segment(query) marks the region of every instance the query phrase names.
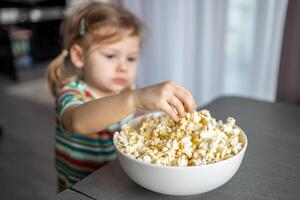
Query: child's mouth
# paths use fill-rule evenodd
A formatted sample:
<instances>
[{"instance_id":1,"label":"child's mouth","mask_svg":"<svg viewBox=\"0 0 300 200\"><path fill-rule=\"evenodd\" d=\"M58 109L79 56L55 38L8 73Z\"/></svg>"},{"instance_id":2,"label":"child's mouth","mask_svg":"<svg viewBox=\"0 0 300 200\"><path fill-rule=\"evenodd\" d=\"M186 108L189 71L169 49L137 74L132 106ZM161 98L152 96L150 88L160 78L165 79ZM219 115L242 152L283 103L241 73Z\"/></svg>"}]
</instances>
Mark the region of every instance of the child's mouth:
<instances>
[{"instance_id":1,"label":"child's mouth","mask_svg":"<svg viewBox=\"0 0 300 200\"><path fill-rule=\"evenodd\" d=\"M122 78L115 78L114 77L113 82L117 84L123 85L127 83L127 80Z\"/></svg>"}]
</instances>

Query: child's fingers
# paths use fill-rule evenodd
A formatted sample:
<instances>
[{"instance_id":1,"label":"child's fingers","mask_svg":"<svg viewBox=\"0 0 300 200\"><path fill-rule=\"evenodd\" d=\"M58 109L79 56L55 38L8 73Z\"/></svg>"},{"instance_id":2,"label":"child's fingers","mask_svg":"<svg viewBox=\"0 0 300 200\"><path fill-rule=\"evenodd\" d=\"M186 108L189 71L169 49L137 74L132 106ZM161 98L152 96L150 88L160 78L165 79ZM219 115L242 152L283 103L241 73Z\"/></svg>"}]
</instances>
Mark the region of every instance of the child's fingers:
<instances>
[{"instance_id":1,"label":"child's fingers","mask_svg":"<svg viewBox=\"0 0 300 200\"><path fill-rule=\"evenodd\" d=\"M176 90L174 93L174 94L183 104L187 109L188 112L193 112L195 107L195 103L194 103L193 99L189 98L191 97L182 91L184 90Z\"/></svg>"},{"instance_id":2,"label":"child's fingers","mask_svg":"<svg viewBox=\"0 0 300 200\"><path fill-rule=\"evenodd\" d=\"M179 85L176 86L183 91L188 97L189 95L189 97L191 100L193 104L195 110L196 107L196 104L194 99L192 95L188 90L183 87Z\"/></svg>"},{"instance_id":3,"label":"child's fingers","mask_svg":"<svg viewBox=\"0 0 300 200\"><path fill-rule=\"evenodd\" d=\"M170 106L167 102L164 103L160 106L162 106L161 109L172 118L176 121L179 121L179 119L176 112L174 108Z\"/></svg>"},{"instance_id":4,"label":"child's fingers","mask_svg":"<svg viewBox=\"0 0 300 200\"><path fill-rule=\"evenodd\" d=\"M175 108L179 116L180 117L184 117L185 113L184 105L183 104L176 96L172 96L167 102L174 108Z\"/></svg>"}]
</instances>

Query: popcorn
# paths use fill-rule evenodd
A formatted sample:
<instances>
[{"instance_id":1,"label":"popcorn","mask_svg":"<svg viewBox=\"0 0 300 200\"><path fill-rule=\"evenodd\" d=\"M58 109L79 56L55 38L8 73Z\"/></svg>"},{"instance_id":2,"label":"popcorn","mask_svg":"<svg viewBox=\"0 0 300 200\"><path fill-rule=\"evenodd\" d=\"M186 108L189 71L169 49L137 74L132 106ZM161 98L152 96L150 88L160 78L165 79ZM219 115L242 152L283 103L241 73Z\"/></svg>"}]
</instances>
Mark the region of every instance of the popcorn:
<instances>
[{"instance_id":1,"label":"popcorn","mask_svg":"<svg viewBox=\"0 0 300 200\"><path fill-rule=\"evenodd\" d=\"M149 163L150 163L152 159L151 158L150 156L146 155L143 156L143 161Z\"/></svg>"},{"instance_id":2,"label":"popcorn","mask_svg":"<svg viewBox=\"0 0 300 200\"><path fill-rule=\"evenodd\" d=\"M179 166L183 167L188 166L195 166L213 163L230 158L240 152L244 145L242 142L240 136L242 130L235 125L236 120L232 117L228 117L225 123L218 121L210 115L209 110L202 110L198 112L186 113L184 118L177 122L176 123L173 119L166 115L160 116L151 116L146 118L136 129L127 125L124 125L117 138L116 144L121 151L130 156L141 161L162 166Z\"/></svg>"}]
</instances>

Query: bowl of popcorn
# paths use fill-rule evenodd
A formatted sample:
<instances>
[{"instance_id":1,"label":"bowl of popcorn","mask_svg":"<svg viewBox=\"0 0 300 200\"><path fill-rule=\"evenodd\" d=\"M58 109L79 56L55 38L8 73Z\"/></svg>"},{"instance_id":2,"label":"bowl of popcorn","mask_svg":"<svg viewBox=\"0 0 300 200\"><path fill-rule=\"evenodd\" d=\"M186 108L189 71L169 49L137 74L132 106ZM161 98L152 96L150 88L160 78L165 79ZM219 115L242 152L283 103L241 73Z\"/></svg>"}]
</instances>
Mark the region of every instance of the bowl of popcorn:
<instances>
[{"instance_id":1,"label":"bowl of popcorn","mask_svg":"<svg viewBox=\"0 0 300 200\"><path fill-rule=\"evenodd\" d=\"M114 134L114 142L117 151L119 163L127 175L135 182L143 187L155 192L172 195L189 195L198 194L210 191L219 187L231 179L237 171L243 159L247 146L247 138L244 132L235 123L235 119L231 117L227 118L226 122L218 121L210 115L208 109L185 114L185 117L177 122L162 113L151 113L134 119L130 122L122 127L121 131Z\"/></svg>"}]
</instances>

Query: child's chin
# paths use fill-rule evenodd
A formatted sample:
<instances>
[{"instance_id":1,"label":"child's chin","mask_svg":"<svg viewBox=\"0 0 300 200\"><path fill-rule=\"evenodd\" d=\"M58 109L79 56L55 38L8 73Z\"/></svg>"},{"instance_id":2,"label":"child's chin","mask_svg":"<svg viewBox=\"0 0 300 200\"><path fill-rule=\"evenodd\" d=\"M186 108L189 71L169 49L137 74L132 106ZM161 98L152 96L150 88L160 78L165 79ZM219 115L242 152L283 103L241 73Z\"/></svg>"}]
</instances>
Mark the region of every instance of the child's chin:
<instances>
[{"instance_id":1,"label":"child's chin","mask_svg":"<svg viewBox=\"0 0 300 200\"><path fill-rule=\"evenodd\" d=\"M125 87L123 86L117 86L119 87L115 87L110 90L115 93L119 93L125 89Z\"/></svg>"}]
</instances>

